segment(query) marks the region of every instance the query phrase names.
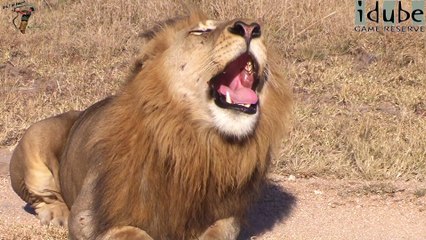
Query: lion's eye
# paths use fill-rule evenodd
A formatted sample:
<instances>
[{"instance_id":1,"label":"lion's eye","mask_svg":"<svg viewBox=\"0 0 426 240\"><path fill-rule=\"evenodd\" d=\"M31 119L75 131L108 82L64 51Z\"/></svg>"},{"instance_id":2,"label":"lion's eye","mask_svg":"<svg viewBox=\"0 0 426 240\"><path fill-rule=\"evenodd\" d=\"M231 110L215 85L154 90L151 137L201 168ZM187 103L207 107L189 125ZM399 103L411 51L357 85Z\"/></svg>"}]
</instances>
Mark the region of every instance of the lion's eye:
<instances>
[{"instance_id":1,"label":"lion's eye","mask_svg":"<svg viewBox=\"0 0 426 240\"><path fill-rule=\"evenodd\" d=\"M189 33L189 34L197 36L199 36L203 34L211 32L214 29L194 29L196 30L191 30Z\"/></svg>"},{"instance_id":2,"label":"lion's eye","mask_svg":"<svg viewBox=\"0 0 426 240\"><path fill-rule=\"evenodd\" d=\"M216 29L217 23L217 21L213 20L207 20L204 22L200 22L197 27L196 27L190 31L189 32L190 35L200 36L204 34L208 33Z\"/></svg>"}]
</instances>

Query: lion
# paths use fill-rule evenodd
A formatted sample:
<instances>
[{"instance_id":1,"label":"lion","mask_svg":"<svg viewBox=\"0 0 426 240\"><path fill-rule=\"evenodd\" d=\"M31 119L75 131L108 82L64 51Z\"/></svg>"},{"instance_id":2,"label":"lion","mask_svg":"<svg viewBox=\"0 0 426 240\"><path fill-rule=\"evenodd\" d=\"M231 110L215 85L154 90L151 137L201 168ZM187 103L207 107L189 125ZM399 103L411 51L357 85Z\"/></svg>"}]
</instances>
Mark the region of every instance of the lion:
<instances>
[{"instance_id":1,"label":"lion","mask_svg":"<svg viewBox=\"0 0 426 240\"><path fill-rule=\"evenodd\" d=\"M81 112L70 112L44 120L31 126L14 152L11 164L12 185L17 194L34 208L42 223L68 225L70 239L236 239L249 208L258 195L267 173L271 160L290 124L292 100L289 84L277 65L278 59L265 43L262 24L252 19L210 20L202 13L194 12L187 16L171 19L143 34L146 41L129 77L118 93L95 104Z\"/></svg>"}]
</instances>

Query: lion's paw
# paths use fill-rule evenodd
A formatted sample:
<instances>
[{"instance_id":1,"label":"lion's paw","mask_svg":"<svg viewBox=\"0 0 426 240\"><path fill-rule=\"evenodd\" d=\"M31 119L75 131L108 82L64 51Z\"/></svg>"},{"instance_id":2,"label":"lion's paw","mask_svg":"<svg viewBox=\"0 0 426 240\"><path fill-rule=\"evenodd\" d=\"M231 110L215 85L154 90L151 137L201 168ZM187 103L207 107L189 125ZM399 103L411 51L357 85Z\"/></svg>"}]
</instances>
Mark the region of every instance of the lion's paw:
<instances>
[{"instance_id":1,"label":"lion's paw","mask_svg":"<svg viewBox=\"0 0 426 240\"><path fill-rule=\"evenodd\" d=\"M108 239L125 240L153 240L146 232L141 229L135 227L129 226L124 226L120 227L115 227L111 229L105 234L103 235L101 239L104 240Z\"/></svg>"},{"instance_id":2,"label":"lion's paw","mask_svg":"<svg viewBox=\"0 0 426 240\"><path fill-rule=\"evenodd\" d=\"M37 217L42 225L47 225L51 224L57 226L67 226L68 222L68 218L69 212L68 208L64 203L60 202L56 202L54 203L46 204L42 204L35 207L35 210L37 214Z\"/></svg>"}]
</instances>

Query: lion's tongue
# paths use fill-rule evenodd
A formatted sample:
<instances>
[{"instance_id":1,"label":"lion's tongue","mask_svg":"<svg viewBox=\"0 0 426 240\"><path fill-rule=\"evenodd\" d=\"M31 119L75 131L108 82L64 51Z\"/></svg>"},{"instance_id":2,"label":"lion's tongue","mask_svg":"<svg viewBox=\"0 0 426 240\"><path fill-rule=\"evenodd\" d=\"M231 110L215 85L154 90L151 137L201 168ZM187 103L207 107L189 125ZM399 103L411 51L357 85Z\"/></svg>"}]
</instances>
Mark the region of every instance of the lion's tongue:
<instances>
[{"instance_id":1,"label":"lion's tongue","mask_svg":"<svg viewBox=\"0 0 426 240\"><path fill-rule=\"evenodd\" d=\"M228 86L221 84L218 90L222 95L226 96L228 91L230 97L233 104L254 104L258 102L258 97L256 93L251 89L254 81L253 75L249 74L243 70L242 72L236 75Z\"/></svg>"}]
</instances>

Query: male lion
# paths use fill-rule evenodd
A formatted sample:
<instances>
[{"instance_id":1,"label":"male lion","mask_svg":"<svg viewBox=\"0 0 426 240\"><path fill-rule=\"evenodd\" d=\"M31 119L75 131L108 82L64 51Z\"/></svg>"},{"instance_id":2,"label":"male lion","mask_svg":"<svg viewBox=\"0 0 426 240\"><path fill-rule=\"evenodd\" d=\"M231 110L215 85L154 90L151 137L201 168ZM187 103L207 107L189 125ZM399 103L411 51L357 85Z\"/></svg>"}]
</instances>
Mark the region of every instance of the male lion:
<instances>
[{"instance_id":1,"label":"male lion","mask_svg":"<svg viewBox=\"0 0 426 240\"><path fill-rule=\"evenodd\" d=\"M70 112L34 124L22 139L14 153L11 163L12 186L19 196L34 207L42 223L68 224L71 239L236 239L245 213L256 196L267 171L273 149L277 148L288 125L291 102L289 87L277 67L272 53L264 44L261 25L253 20L239 19L228 21L211 21L199 13L193 13L187 17L176 18L144 34L148 40L134 68L133 73L117 95L99 102L82 112Z\"/></svg>"}]
</instances>

